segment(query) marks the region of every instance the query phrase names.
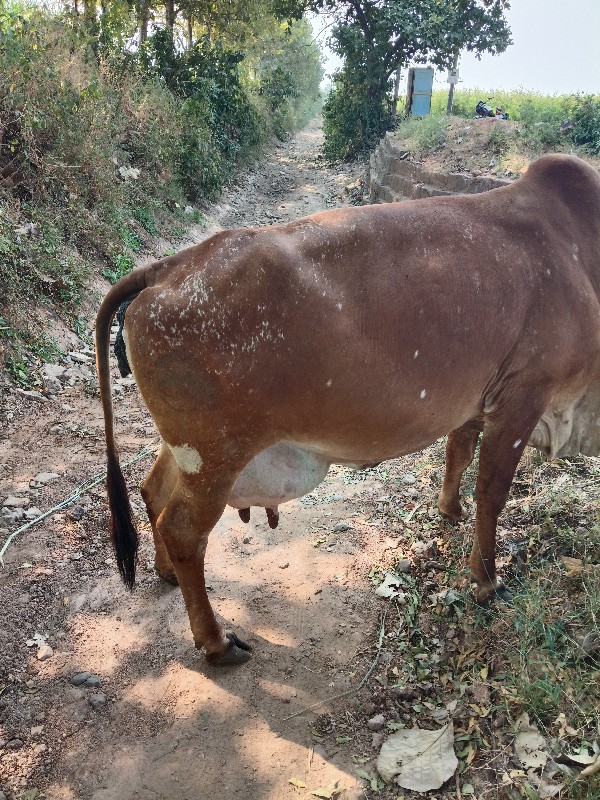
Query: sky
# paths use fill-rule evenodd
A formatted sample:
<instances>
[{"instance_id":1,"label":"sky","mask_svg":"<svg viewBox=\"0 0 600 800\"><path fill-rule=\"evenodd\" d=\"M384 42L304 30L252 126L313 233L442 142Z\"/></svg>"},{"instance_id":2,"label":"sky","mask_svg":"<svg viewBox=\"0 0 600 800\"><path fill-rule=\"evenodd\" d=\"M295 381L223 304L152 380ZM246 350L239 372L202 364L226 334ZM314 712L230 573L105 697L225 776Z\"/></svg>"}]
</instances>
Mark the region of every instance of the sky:
<instances>
[{"instance_id":1,"label":"sky","mask_svg":"<svg viewBox=\"0 0 600 800\"><path fill-rule=\"evenodd\" d=\"M472 54L462 53L459 66L461 83L457 88L479 88L490 94L500 89L512 90L520 88L546 94L567 94L577 92L600 94L600 0L511 0L512 8L505 14L512 31L513 43L504 54L497 56L483 55L479 62ZM331 73L340 62L329 52L326 56L325 73ZM433 88L446 88L446 73L437 72ZM316 33L324 26L320 18L313 23ZM318 38L323 45L325 34Z\"/></svg>"}]
</instances>

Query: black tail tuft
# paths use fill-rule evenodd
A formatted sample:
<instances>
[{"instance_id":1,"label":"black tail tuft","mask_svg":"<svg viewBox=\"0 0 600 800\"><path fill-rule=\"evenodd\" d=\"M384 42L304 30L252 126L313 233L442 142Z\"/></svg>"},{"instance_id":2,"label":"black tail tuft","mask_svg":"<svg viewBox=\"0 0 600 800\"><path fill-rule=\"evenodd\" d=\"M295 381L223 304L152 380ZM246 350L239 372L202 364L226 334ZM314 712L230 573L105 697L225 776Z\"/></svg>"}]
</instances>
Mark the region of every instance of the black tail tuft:
<instances>
[{"instance_id":1,"label":"black tail tuft","mask_svg":"<svg viewBox=\"0 0 600 800\"><path fill-rule=\"evenodd\" d=\"M111 535L120 574L127 588L132 590L134 586L138 545L138 535L133 523L131 506L125 481L118 462L109 453L107 475L107 492L111 517Z\"/></svg>"}]
</instances>

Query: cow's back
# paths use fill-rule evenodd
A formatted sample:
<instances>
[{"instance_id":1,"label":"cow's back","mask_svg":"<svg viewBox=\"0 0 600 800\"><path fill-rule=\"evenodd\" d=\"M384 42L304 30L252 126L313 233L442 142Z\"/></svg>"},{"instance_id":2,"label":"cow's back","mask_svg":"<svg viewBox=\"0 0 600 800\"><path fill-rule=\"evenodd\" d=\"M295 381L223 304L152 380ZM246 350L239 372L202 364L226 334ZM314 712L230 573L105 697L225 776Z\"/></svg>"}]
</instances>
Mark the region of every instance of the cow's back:
<instances>
[{"instance_id":1,"label":"cow's back","mask_svg":"<svg viewBox=\"0 0 600 800\"><path fill-rule=\"evenodd\" d=\"M577 393L600 349L594 254L598 254L597 220L589 217L600 201L599 177L575 159L556 157L539 161L522 181L483 195L445 198L331 211L282 225L223 233L189 252L156 286L142 292L127 312L134 372L149 406L181 410L191 406L211 417L229 409L229 420L242 407L246 425L302 440L323 441L335 428L337 440L349 440L351 430L359 450L364 429L382 459L403 452L414 450L490 408L518 375L535 385L551 382ZM395 441L389 430L402 431Z\"/></svg>"}]
</instances>

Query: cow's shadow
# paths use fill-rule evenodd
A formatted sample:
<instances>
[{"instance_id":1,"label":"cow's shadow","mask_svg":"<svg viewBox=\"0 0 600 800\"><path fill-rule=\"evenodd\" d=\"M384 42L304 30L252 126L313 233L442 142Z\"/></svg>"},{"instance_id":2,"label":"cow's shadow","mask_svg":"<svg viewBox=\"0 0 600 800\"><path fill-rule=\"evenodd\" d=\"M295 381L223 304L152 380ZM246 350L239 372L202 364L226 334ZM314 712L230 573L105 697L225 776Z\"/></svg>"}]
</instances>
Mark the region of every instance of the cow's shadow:
<instances>
[{"instance_id":1,"label":"cow's shadow","mask_svg":"<svg viewBox=\"0 0 600 800\"><path fill-rule=\"evenodd\" d=\"M279 529L272 531L257 508L249 525L244 525L234 511L228 509L210 537L206 574L210 598L220 620L253 646L252 659L244 666L219 668L207 664L203 654L195 649L181 592L146 569L152 555L149 536L143 535L139 586L131 596L111 577L113 596L110 613L103 612L102 627L110 637L111 619L118 620L122 630L114 646L117 662L108 680L117 690L117 699L105 716L104 737L110 753L110 766L90 773L94 800L164 798L207 798L217 785L228 788L229 797L284 798L292 791L290 779L298 780L311 789L338 783L348 797L363 797L353 767L351 745L340 747L336 753L314 752L320 716L354 699L327 702L357 685L369 666L368 641L378 626L380 602L368 590L368 562L378 554L365 552L365 533L353 527L332 537L328 531L346 510L344 503L328 505L326 518L322 508L296 503L284 508ZM75 659L100 671L82 652ZM365 689L358 702L365 703Z\"/></svg>"}]
</instances>

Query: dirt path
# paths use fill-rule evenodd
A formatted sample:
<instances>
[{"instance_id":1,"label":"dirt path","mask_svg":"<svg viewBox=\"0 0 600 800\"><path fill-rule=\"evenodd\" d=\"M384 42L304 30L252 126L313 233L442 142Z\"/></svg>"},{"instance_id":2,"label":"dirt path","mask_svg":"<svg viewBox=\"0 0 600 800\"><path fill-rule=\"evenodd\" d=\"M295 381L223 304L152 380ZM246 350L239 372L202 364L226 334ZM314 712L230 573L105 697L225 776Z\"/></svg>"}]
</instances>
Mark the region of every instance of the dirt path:
<instances>
[{"instance_id":1,"label":"dirt path","mask_svg":"<svg viewBox=\"0 0 600 800\"><path fill-rule=\"evenodd\" d=\"M284 800L317 788L337 786L346 800L363 797L348 750L327 753L319 744L319 725L326 726L328 706L286 720L292 714L357 684L369 665L368 649L378 626L378 609L368 579L369 566L389 544L384 531L367 523L371 501L383 491L379 480L336 470L314 494L282 509L281 526L273 532L258 512L247 527L232 510L226 512L210 539L207 573L215 606L256 649L251 662L242 668L218 671L208 667L193 645L181 594L155 577L147 522L137 487L152 462L146 457L126 471L138 524L144 531L137 590L129 595L120 583L108 542L105 494L101 483L19 536L8 548L0 578L4 622L0 631L0 789L10 798L47 798L51 800L199 800L217 795L242 800ZM102 422L89 352L73 337L69 346L77 354L61 365L72 371L54 378L63 386L52 401L12 392L0 443L0 502L13 497L0 520L0 544L29 516L50 509L104 468ZM287 144L278 146L208 213L213 223L224 227L287 220L316 210L349 203L359 169L329 168L318 157L321 131L313 124ZM156 433L131 381L116 381L117 434L123 462L157 441ZM97 685L73 685L73 675L86 671Z\"/></svg>"}]
</instances>

